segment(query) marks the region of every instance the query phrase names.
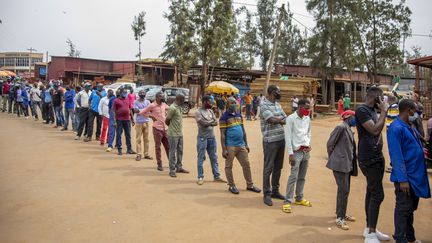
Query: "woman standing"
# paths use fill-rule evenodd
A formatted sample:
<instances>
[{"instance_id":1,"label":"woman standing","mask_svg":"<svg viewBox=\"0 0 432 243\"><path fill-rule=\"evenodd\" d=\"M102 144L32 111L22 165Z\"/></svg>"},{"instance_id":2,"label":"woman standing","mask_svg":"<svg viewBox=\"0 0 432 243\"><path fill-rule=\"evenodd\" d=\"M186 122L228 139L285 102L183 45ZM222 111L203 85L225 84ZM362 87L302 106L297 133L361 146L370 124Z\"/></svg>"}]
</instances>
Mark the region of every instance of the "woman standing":
<instances>
[{"instance_id":1,"label":"woman standing","mask_svg":"<svg viewBox=\"0 0 432 243\"><path fill-rule=\"evenodd\" d=\"M344 111L344 101L342 96L340 96L340 98L338 102L338 114L341 115Z\"/></svg>"}]
</instances>

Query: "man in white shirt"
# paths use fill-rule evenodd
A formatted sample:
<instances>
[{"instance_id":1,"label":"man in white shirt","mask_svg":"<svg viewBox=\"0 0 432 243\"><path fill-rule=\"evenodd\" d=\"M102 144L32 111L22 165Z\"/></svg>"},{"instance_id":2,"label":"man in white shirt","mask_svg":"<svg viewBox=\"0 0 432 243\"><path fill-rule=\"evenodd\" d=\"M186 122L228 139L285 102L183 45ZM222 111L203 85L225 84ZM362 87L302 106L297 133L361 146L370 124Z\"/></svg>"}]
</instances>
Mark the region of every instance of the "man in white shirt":
<instances>
[{"instance_id":1,"label":"man in white shirt","mask_svg":"<svg viewBox=\"0 0 432 243\"><path fill-rule=\"evenodd\" d=\"M285 135L286 146L289 156L289 160L291 167L291 173L288 180L287 185L285 202L283 206L283 212L287 213L291 213L291 203L309 207L313 206L309 201L304 199L303 193L308 164L310 158L311 144L310 146L311 139L310 116L309 118L310 110L310 104L307 99L303 99L298 102L298 110L286 118ZM296 194L295 201L293 201L294 189Z\"/></svg>"},{"instance_id":2,"label":"man in white shirt","mask_svg":"<svg viewBox=\"0 0 432 243\"><path fill-rule=\"evenodd\" d=\"M30 91L31 106L31 110L35 120L38 120L38 116L37 107L39 107L39 109L41 112L42 114L41 97L41 92L37 86L35 83Z\"/></svg>"},{"instance_id":3,"label":"man in white shirt","mask_svg":"<svg viewBox=\"0 0 432 243\"><path fill-rule=\"evenodd\" d=\"M77 96L77 106L76 106L79 110L79 124L77 136L76 135L75 140L79 140L83 132L84 126L84 125L88 123L89 115L89 98L91 93L90 89L92 84L88 83L87 82L84 86L84 90L80 91Z\"/></svg>"},{"instance_id":4,"label":"man in white shirt","mask_svg":"<svg viewBox=\"0 0 432 243\"><path fill-rule=\"evenodd\" d=\"M107 96L103 97L100 101L98 107L98 114L102 116L102 131L100 137L100 145L102 145L103 146L105 142L109 142L107 140L107 135L109 124L109 120L110 116L109 112L109 108L108 103L109 105L109 100L114 94L113 90L109 89L108 92Z\"/></svg>"}]
</instances>

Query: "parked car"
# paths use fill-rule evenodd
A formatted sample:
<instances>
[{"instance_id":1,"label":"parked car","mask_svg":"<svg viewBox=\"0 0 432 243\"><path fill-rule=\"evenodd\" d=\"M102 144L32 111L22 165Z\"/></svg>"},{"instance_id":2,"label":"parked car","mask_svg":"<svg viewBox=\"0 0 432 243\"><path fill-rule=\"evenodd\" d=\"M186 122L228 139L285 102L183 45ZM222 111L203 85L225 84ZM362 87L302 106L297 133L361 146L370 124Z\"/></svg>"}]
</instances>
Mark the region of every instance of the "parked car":
<instances>
[{"instance_id":1,"label":"parked car","mask_svg":"<svg viewBox=\"0 0 432 243\"><path fill-rule=\"evenodd\" d=\"M152 89L157 88L162 88L162 86L156 85L144 85L139 87L138 86L135 90L134 88L134 94L138 96L139 91L143 90L147 93L148 92Z\"/></svg>"},{"instance_id":2,"label":"parked car","mask_svg":"<svg viewBox=\"0 0 432 243\"><path fill-rule=\"evenodd\" d=\"M123 88L127 88L127 89L129 93L129 88L132 87L135 91L136 87L136 84L134 83L112 83L114 84L104 86L104 88L107 92L110 89L114 91L114 95L116 93L118 89Z\"/></svg>"},{"instance_id":3,"label":"parked car","mask_svg":"<svg viewBox=\"0 0 432 243\"><path fill-rule=\"evenodd\" d=\"M195 107L195 103L189 99L189 89L184 88L168 87L157 87L149 90L146 95L146 99L147 99L152 102L154 101L158 92L163 91L165 98L167 104L170 105L175 101L175 98L178 93L183 94L185 97L185 101L182 107L182 110L183 114L188 114L191 108Z\"/></svg>"}]
</instances>

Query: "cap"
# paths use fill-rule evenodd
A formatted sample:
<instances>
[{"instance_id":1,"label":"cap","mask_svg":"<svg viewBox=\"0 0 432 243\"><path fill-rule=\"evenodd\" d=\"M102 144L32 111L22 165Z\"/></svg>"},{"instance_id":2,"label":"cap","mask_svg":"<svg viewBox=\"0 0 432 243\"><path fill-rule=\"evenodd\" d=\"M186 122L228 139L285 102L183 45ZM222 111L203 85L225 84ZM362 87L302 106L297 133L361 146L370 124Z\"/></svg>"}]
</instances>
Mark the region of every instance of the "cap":
<instances>
[{"instance_id":1,"label":"cap","mask_svg":"<svg viewBox=\"0 0 432 243\"><path fill-rule=\"evenodd\" d=\"M347 110L345 111L341 114L341 118L345 120L346 119L350 117L355 115L355 112L351 110Z\"/></svg>"}]
</instances>

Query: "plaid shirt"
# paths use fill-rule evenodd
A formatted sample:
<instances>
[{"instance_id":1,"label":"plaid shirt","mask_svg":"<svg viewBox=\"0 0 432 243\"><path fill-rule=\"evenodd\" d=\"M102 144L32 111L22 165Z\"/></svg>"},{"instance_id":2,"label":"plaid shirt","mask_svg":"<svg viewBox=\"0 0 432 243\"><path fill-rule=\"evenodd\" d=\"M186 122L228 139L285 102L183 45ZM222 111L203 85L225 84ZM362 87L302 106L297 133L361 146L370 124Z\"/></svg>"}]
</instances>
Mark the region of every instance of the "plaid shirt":
<instances>
[{"instance_id":1,"label":"plaid shirt","mask_svg":"<svg viewBox=\"0 0 432 243\"><path fill-rule=\"evenodd\" d=\"M285 134L283 126L279 124L271 124L267 121L272 117L287 117L287 116L278 102L272 103L267 98L263 98L260 105L261 117L260 115L261 126L261 130L264 142L272 142L283 141L285 138Z\"/></svg>"}]
</instances>

